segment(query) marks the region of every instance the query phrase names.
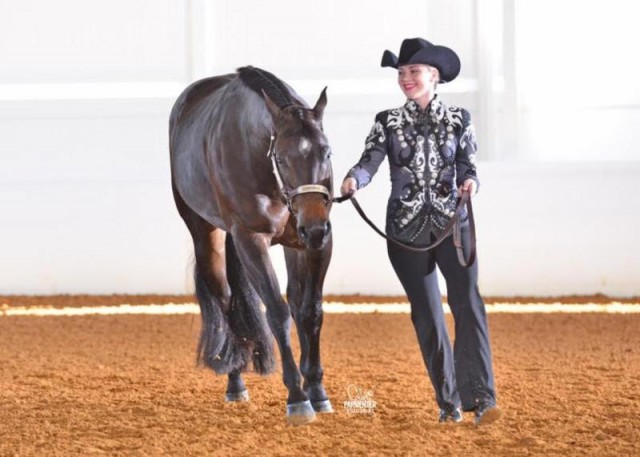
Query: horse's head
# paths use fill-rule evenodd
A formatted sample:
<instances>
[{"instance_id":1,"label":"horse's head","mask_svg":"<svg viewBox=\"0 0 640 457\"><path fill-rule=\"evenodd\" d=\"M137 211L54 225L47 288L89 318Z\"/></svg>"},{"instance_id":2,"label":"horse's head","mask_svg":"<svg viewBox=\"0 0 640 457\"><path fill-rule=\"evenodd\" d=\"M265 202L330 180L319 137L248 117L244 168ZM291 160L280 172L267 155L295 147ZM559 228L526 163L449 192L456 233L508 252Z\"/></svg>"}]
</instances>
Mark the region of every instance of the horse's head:
<instances>
[{"instance_id":1,"label":"horse's head","mask_svg":"<svg viewBox=\"0 0 640 457\"><path fill-rule=\"evenodd\" d=\"M297 105L290 105L281 109L264 93L266 105L273 118L274 128L270 152L276 176L287 204L292 214L296 219L298 233L307 247L314 249L322 248L329 238L331 231L329 216L332 192L332 171L330 159L331 151L322 127L322 119L327 100L325 87L313 109Z\"/></svg>"}]
</instances>

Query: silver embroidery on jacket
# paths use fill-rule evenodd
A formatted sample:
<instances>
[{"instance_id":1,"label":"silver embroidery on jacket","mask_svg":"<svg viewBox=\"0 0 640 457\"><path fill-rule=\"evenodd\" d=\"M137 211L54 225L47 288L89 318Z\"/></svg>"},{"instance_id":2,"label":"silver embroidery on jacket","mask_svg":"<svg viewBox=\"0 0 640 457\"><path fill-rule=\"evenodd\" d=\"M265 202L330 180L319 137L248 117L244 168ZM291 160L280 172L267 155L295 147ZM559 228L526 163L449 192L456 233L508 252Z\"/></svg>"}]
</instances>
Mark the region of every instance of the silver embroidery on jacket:
<instances>
[{"instance_id":1,"label":"silver embroidery on jacket","mask_svg":"<svg viewBox=\"0 0 640 457\"><path fill-rule=\"evenodd\" d=\"M428 243L430 234L436 234L445 227L454 211L458 194L457 183L469 178L477 179L475 166L476 138L468 113L462 108L445 106L436 95L425 112L414 101L408 100L404 106L379 113L372 129L365 142L365 150L359 162L350 170L349 175L357 178L360 188L367 185L382 160L387 156L390 162L392 189L387 208L387 229L391 235L401 240L419 243Z\"/></svg>"}]
</instances>

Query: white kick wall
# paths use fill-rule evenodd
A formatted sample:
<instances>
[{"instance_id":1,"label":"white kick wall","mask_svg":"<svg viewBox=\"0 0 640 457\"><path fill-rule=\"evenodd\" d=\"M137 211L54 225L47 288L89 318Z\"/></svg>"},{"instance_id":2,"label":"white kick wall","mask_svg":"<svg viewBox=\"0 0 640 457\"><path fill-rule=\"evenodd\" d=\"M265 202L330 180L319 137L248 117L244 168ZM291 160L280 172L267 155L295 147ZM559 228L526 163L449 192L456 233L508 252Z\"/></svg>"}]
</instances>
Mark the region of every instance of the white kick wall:
<instances>
[{"instance_id":1,"label":"white kick wall","mask_svg":"<svg viewBox=\"0 0 640 457\"><path fill-rule=\"evenodd\" d=\"M33 1L0 0L0 293L178 293L191 291L191 241L174 207L169 184L167 125L171 104L189 81L249 64L264 67L287 81L312 105L323 87L329 85L325 127L333 148L336 185L359 156L376 111L403 104L393 70L378 67L383 49L397 52L403 37L421 36L457 49L464 65L458 80L439 87L443 100L470 108L478 130L481 191L475 199L482 292L490 295L602 293L617 295L640 295L640 248L634 244L640 201L636 187L640 174L638 155L640 93L633 47L640 37L634 23L636 3L619 0L604 3L577 1L442 0L302 2L293 0L189 0ZM324 291L331 293L402 294L386 258L385 244L359 218L349 203L333 207L335 250ZM371 186L358 195L363 207L382 226L388 189L388 170L384 165ZM281 254L273 247L276 264L285 288Z\"/></svg>"}]
</instances>

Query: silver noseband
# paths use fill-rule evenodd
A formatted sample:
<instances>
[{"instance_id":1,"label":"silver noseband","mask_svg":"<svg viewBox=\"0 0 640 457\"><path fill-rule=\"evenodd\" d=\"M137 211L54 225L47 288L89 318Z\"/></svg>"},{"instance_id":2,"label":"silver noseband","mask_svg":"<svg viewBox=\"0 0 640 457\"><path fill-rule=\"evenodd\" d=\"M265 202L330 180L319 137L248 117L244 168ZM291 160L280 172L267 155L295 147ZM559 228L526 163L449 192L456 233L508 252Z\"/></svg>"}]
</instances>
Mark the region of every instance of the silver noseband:
<instances>
[{"instance_id":1,"label":"silver noseband","mask_svg":"<svg viewBox=\"0 0 640 457\"><path fill-rule=\"evenodd\" d=\"M271 159L273 172L275 176L282 196L290 212L294 213L292 206L293 198L301 194L308 193L320 193L324 195L327 204L333 201L328 188L322 185L316 184L310 184L298 186L297 188L290 190L284 185L277 161L275 146L275 136L271 133L269 148L267 154Z\"/></svg>"}]
</instances>

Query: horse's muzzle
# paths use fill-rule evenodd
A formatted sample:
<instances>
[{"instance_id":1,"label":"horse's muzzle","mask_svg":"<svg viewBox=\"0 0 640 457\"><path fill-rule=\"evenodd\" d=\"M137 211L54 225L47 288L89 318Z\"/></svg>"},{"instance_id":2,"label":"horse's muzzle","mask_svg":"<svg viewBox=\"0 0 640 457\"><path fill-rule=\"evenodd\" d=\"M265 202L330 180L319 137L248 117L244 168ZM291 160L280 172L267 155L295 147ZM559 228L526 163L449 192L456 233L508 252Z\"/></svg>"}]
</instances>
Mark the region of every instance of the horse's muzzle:
<instances>
[{"instance_id":1,"label":"horse's muzzle","mask_svg":"<svg viewBox=\"0 0 640 457\"><path fill-rule=\"evenodd\" d=\"M310 226L298 225L298 232L302 240L307 247L313 249L321 249L325 244L331 233L331 222L327 220L326 222L320 222Z\"/></svg>"}]
</instances>

